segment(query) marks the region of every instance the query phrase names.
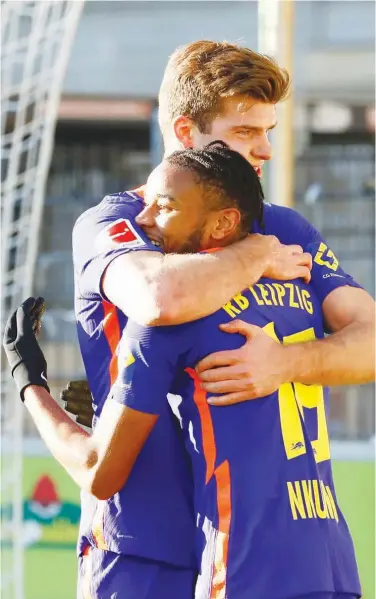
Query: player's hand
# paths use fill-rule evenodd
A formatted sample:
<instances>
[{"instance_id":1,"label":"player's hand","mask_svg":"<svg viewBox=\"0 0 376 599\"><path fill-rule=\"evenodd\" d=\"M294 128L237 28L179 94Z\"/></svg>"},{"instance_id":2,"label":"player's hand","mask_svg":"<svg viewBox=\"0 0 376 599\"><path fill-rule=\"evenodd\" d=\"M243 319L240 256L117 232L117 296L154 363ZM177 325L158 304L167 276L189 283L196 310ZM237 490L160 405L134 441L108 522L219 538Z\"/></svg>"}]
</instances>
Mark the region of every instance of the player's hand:
<instances>
[{"instance_id":1,"label":"player's hand","mask_svg":"<svg viewBox=\"0 0 376 599\"><path fill-rule=\"evenodd\" d=\"M274 279L285 280L291 280L297 278L302 278L307 283L311 280L312 258L311 254L303 252L302 246L296 245L282 245L276 236L271 235L251 234L241 241L233 245L240 250L239 254L245 263L245 268L249 263L253 264L255 258L259 258L264 264L264 269L262 276Z\"/></svg>"},{"instance_id":2,"label":"player's hand","mask_svg":"<svg viewBox=\"0 0 376 599\"><path fill-rule=\"evenodd\" d=\"M203 388L207 393L222 394L217 397L210 397L208 401L211 405L222 406L267 396L277 390L281 384L289 381L288 377L285 348L265 333L260 327L246 323L240 320L236 320L219 326L222 330L229 333L239 333L246 337L246 343L239 349L217 352L206 357L197 365L196 370Z\"/></svg>"},{"instance_id":3,"label":"player's hand","mask_svg":"<svg viewBox=\"0 0 376 599\"><path fill-rule=\"evenodd\" d=\"M22 401L24 400L24 390L30 385L36 385L41 386L49 391L47 380L47 364L43 353L37 341L36 336L40 332L42 316L45 310L45 303L42 297L35 298L31 296L19 306L12 314L6 323L3 340L3 345L10 369L20 394Z\"/></svg>"},{"instance_id":4,"label":"player's hand","mask_svg":"<svg viewBox=\"0 0 376 599\"><path fill-rule=\"evenodd\" d=\"M79 381L71 381L61 393L60 398L64 403L64 409L68 412L76 416L76 422L91 429L94 412L92 402L92 398L88 382L84 380Z\"/></svg>"},{"instance_id":5,"label":"player's hand","mask_svg":"<svg viewBox=\"0 0 376 599\"><path fill-rule=\"evenodd\" d=\"M273 279L286 280L292 280L297 278L301 278L307 283L311 281L312 257L310 253L304 252L300 245L284 245L279 242L277 238L274 238L268 256L269 260L263 276Z\"/></svg>"}]
</instances>

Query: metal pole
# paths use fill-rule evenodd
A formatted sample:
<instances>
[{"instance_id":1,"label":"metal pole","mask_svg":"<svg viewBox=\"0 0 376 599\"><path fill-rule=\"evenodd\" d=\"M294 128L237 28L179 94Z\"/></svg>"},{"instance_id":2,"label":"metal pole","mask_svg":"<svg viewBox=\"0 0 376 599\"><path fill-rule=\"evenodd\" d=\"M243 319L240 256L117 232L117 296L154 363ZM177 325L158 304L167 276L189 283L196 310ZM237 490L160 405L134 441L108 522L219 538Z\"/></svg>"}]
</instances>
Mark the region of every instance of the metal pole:
<instances>
[{"instance_id":1,"label":"metal pole","mask_svg":"<svg viewBox=\"0 0 376 599\"><path fill-rule=\"evenodd\" d=\"M275 157L268 166L267 173L267 199L276 204L287 206L294 206L294 165L295 159L294 152L293 113L294 107L292 90L288 99L281 103L277 108L278 126L273 132L271 138ZM292 76L293 68L294 34L294 0L258 0L259 46L259 52L275 57L279 64L286 69Z\"/></svg>"},{"instance_id":2,"label":"metal pole","mask_svg":"<svg viewBox=\"0 0 376 599\"><path fill-rule=\"evenodd\" d=\"M10 133L2 132L2 149L7 151L8 168L2 191L3 218L2 223L3 242L2 249L2 284L4 313L32 293L44 198L44 190L53 147L54 132L61 91L61 87L76 27L83 7L83 0L67 3L61 1L35 2L14 2L10 0L2 3L9 32L2 47L5 88L1 88L4 96L2 119L6 122L10 104L15 104L15 115L14 128ZM24 594L23 493L23 422L24 412L21 402L13 400L12 455L12 539L12 571L6 596L1 587L1 596L14 599L24 599ZM21 36L20 24L26 16L30 20L31 26L26 36ZM32 99L36 107L31 120L27 122L26 113ZM21 217L15 220L13 213L17 200L21 205ZM11 266L9 259L10 248L16 250L16 264ZM19 172L23 148L27 156L26 163ZM22 79L13 76L22 63ZM35 145L25 145L26 134ZM36 161L37 141L40 155ZM43 61L37 61L40 53ZM54 61L52 71L51 62L52 56ZM14 393L13 388L6 393Z\"/></svg>"}]
</instances>

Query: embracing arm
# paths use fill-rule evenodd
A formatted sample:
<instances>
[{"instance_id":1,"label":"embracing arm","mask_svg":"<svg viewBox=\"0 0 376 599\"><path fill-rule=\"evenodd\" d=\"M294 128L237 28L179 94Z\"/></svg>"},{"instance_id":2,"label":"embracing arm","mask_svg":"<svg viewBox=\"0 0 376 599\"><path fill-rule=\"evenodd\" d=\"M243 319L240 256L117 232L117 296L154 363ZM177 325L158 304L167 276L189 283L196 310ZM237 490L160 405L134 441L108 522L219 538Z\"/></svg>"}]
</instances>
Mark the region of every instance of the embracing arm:
<instances>
[{"instance_id":1,"label":"embracing arm","mask_svg":"<svg viewBox=\"0 0 376 599\"><path fill-rule=\"evenodd\" d=\"M138 412L114 401L107 400L92 437L72 420L55 401L45 388L31 384L24 391L25 405L34 421L39 432L52 454L79 486L99 499L107 499L120 490L126 482L134 464L158 417L153 415Z\"/></svg>"},{"instance_id":2,"label":"embracing arm","mask_svg":"<svg viewBox=\"0 0 376 599\"><path fill-rule=\"evenodd\" d=\"M323 311L326 324L333 333L324 339L290 346L283 349L286 351L285 362L287 369L286 380L292 380L306 384L320 384L325 386L359 384L373 382L375 378L375 301L362 289L345 286L333 290L323 302Z\"/></svg>"},{"instance_id":3,"label":"embracing arm","mask_svg":"<svg viewBox=\"0 0 376 599\"><path fill-rule=\"evenodd\" d=\"M219 252L203 254L165 255L150 240L136 222L135 211L139 208L139 204L110 196L95 208L84 213L76 222L73 232L73 253L75 273L76 295L85 299L93 297L107 301L116 306L131 319L142 325L163 325L178 324L195 320L213 313L244 288L255 283L262 275L285 280L302 277L308 281L312 264L310 255L304 254L299 244L284 246L272 235L250 235Z\"/></svg>"},{"instance_id":4,"label":"embracing arm","mask_svg":"<svg viewBox=\"0 0 376 599\"><path fill-rule=\"evenodd\" d=\"M276 342L259 327L237 320L221 325L222 330L231 333L239 333L245 336L246 342L240 349L218 352L206 357L196 367L203 387L208 393L221 394L211 398L209 402L214 405L227 405L266 396L275 391L284 383L291 381L325 386L361 384L375 381L375 303L364 290L347 286L334 289L323 302L323 310L327 324L334 333L323 339L298 343L286 346Z\"/></svg>"},{"instance_id":5,"label":"embracing arm","mask_svg":"<svg viewBox=\"0 0 376 599\"><path fill-rule=\"evenodd\" d=\"M223 326L223 330L230 333L239 333L245 336L246 342L241 349L215 353L201 361L197 368L203 387L208 393L222 394L210 400L218 406L266 396L276 390L281 384L292 381L326 386L337 385L362 384L375 381L375 302L341 267L337 258L317 231L297 213L290 210L287 214L292 222L287 222L286 231L291 231L290 236L283 240L287 243L294 239L312 254L313 261L311 285L322 306L323 320L331 334L323 339L282 346L269 337L258 327L238 321L233 321ZM303 230L303 235L296 236L294 228ZM283 213L278 216L283 223Z\"/></svg>"},{"instance_id":6,"label":"embracing arm","mask_svg":"<svg viewBox=\"0 0 376 599\"><path fill-rule=\"evenodd\" d=\"M214 312L241 290L257 282L262 275L271 277L285 279L302 277L309 280L311 263L309 255L303 254L300 246L282 246L274 236L252 235L218 252L198 254L175 254L165 255L155 252L132 252L119 256L109 264L102 279L102 288L105 296L131 318L143 325L163 325L178 324L201 318Z\"/></svg>"}]
</instances>

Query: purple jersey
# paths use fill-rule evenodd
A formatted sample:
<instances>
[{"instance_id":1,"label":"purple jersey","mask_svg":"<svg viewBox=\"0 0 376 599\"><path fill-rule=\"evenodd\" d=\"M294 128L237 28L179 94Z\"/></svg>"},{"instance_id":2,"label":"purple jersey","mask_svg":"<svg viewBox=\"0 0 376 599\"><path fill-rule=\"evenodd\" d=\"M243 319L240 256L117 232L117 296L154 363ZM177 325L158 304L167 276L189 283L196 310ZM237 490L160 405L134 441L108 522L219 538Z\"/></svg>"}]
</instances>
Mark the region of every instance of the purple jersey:
<instances>
[{"instance_id":1,"label":"purple jersey","mask_svg":"<svg viewBox=\"0 0 376 599\"><path fill-rule=\"evenodd\" d=\"M361 594L353 545L348 528L338 505L332 477L327 419L328 411L328 390L319 386L287 383L268 397L227 407L211 407L207 402L208 396L201 388L194 369L199 360L215 351L239 348L244 342L243 336L223 333L218 325L238 318L261 327L279 343L288 344L324 337L324 331L320 297L331 273L336 273L334 280L348 281L335 256L319 241L310 246L318 292L300 280L286 282L264 279L236 296L213 315L188 324L172 327L143 327L129 321L120 344L118 378L111 392L111 398L142 412L164 415L166 402L180 421L186 447L193 468L195 517L197 526L196 550L202 566L195 597L202 599L286 599L310 593L342 593Z\"/></svg>"},{"instance_id":2,"label":"purple jersey","mask_svg":"<svg viewBox=\"0 0 376 599\"><path fill-rule=\"evenodd\" d=\"M318 250L315 258L316 264L327 266L325 271L320 269L314 268L312 272L311 284L317 297L322 303L328 294L338 287L347 285L355 287L361 287L349 274L338 268L338 261L329 246L316 229L301 215L296 211L291 208L265 203L264 210L264 228L262 231L258 223L254 223L252 232L276 236L280 242L286 245L293 244L301 245L304 251L312 252L312 243L318 243Z\"/></svg>"},{"instance_id":3,"label":"purple jersey","mask_svg":"<svg viewBox=\"0 0 376 599\"><path fill-rule=\"evenodd\" d=\"M194 529L192 502L192 477L177 422L166 405L165 413L151 434L128 480L126 487L107 501L99 501L83 492L81 496L82 514L78 546L78 553L82 552L88 545L115 552L166 562L180 567L195 568ZM89 383L92 390L95 420L99 417L106 397L117 376L117 364L116 353L121 334L127 321L126 316L106 299L101 290L101 279L106 268L114 258L130 251L147 250L158 251L133 221L142 208L142 200L131 192L107 197L97 206L87 211L78 219L73 232L73 253L75 273L75 305L79 342Z\"/></svg>"}]
</instances>

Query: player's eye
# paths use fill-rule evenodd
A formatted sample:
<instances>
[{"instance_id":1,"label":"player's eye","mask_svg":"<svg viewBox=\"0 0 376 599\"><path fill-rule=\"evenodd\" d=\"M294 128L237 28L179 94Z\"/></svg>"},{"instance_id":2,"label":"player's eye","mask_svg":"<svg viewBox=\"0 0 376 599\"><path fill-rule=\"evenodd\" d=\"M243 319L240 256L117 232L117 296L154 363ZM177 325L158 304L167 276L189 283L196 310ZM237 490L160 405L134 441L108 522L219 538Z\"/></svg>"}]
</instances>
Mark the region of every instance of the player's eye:
<instances>
[{"instance_id":1,"label":"player's eye","mask_svg":"<svg viewBox=\"0 0 376 599\"><path fill-rule=\"evenodd\" d=\"M241 129L236 132L237 136L243 138L247 138L251 136L252 132L250 129Z\"/></svg>"},{"instance_id":2,"label":"player's eye","mask_svg":"<svg viewBox=\"0 0 376 599\"><path fill-rule=\"evenodd\" d=\"M173 208L167 205L163 204L164 205L158 205L158 210L161 212L170 212L174 209Z\"/></svg>"}]
</instances>

